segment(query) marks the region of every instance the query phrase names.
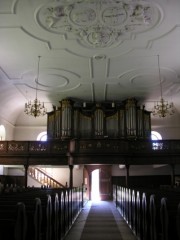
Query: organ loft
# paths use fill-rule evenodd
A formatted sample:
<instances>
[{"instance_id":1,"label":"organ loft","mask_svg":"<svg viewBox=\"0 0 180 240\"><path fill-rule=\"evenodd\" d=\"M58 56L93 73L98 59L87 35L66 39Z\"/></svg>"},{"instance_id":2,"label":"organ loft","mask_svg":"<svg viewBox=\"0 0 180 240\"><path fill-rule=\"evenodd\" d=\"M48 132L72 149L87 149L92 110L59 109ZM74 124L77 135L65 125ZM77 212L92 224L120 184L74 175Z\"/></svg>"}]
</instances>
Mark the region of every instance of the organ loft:
<instances>
[{"instance_id":1,"label":"organ loft","mask_svg":"<svg viewBox=\"0 0 180 240\"><path fill-rule=\"evenodd\" d=\"M150 116L151 112L147 111L144 106L139 106L137 100L133 98L129 98L121 102L103 102L99 103L93 102L81 102L75 101L68 99L63 99L57 107L53 106L53 111L48 113L47 130L48 140L63 139L70 139L74 138L83 139L99 139L103 138L118 139L151 139L151 120Z\"/></svg>"}]
</instances>

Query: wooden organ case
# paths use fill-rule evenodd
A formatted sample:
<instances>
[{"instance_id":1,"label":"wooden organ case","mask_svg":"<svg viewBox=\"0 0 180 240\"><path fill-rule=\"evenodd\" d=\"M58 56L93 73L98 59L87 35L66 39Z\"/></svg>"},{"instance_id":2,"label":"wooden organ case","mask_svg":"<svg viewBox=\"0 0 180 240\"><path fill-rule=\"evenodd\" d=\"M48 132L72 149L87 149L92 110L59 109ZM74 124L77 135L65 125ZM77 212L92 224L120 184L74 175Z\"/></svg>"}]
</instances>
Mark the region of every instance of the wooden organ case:
<instances>
[{"instance_id":1,"label":"wooden organ case","mask_svg":"<svg viewBox=\"0 0 180 240\"><path fill-rule=\"evenodd\" d=\"M69 99L63 99L60 103L59 107L53 107L53 111L48 113L47 124L47 130L48 140L55 139L69 139L73 138L88 139L107 138L114 139L112 138L133 139L150 139L151 135L151 118L150 116L151 112L145 110L144 106L141 107L137 105L137 99L131 98L121 102L104 102L100 103L84 102L73 101Z\"/></svg>"}]
</instances>

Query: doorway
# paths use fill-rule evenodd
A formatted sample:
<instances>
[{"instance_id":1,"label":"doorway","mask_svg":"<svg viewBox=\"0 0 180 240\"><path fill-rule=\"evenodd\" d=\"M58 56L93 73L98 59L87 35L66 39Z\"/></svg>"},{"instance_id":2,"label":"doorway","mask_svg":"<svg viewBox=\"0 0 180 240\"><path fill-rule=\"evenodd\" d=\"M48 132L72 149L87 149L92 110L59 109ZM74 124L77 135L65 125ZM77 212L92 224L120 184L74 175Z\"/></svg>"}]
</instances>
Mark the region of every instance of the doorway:
<instances>
[{"instance_id":1,"label":"doorway","mask_svg":"<svg viewBox=\"0 0 180 240\"><path fill-rule=\"evenodd\" d=\"M100 201L100 197L99 184L99 169L95 169L97 170L92 171L91 182L91 200L94 201Z\"/></svg>"},{"instance_id":2,"label":"doorway","mask_svg":"<svg viewBox=\"0 0 180 240\"><path fill-rule=\"evenodd\" d=\"M112 195L111 176L111 165L85 165L85 172L84 176L86 180L85 182L86 184L85 185L87 189L87 195L89 199L94 200L92 199L101 200L110 200L112 199Z\"/></svg>"}]
</instances>

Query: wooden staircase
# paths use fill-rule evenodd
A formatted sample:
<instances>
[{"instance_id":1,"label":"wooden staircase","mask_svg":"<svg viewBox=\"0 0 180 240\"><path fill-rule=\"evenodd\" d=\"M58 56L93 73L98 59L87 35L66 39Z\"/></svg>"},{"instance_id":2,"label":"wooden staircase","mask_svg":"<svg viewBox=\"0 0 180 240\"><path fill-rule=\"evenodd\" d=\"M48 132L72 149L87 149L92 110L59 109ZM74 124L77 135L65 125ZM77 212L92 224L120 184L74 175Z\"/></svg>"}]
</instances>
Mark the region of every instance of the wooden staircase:
<instances>
[{"instance_id":1,"label":"wooden staircase","mask_svg":"<svg viewBox=\"0 0 180 240\"><path fill-rule=\"evenodd\" d=\"M50 176L49 177L48 173L41 169L36 167L29 167L28 170L28 175L34 179L35 180L39 182L42 186L54 188L65 188L65 186Z\"/></svg>"}]
</instances>

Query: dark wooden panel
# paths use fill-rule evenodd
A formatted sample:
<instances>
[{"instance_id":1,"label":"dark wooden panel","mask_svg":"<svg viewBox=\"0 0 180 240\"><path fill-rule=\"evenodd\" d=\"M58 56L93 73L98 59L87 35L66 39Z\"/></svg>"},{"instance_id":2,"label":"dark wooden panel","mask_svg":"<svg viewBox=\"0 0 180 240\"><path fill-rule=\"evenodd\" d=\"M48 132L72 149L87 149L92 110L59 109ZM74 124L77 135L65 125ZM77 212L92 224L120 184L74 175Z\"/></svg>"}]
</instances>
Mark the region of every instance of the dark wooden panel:
<instances>
[{"instance_id":1,"label":"dark wooden panel","mask_svg":"<svg viewBox=\"0 0 180 240\"><path fill-rule=\"evenodd\" d=\"M30 157L28 163L28 165L68 165L68 158L63 156L64 157Z\"/></svg>"},{"instance_id":2,"label":"dark wooden panel","mask_svg":"<svg viewBox=\"0 0 180 240\"><path fill-rule=\"evenodd\" d=\"M132 189L133 187L138 188L142 188L142 187L154 189L152 188L158 188L162 185L171 185L171 176L169 175L150 175L148 176L129 176L129 185ZM126 185L125 177L123 176L113 176L112 179L112 184L115 184L120 185L125 187Z\"/></svg>"},{"instance_id":3,"label":"dark wooden panel","mask_svg":"<svg viewBox=\"0 0 180 240\"><path fill-rule=\"evenodd\" d=\"M111 166L101 166L100 171L100 177L99 181L101 182L99 182L100 188L100 199L103 200L110 200L111 198L112 193L111 190Z\"/></svg>"},{"instance_id":4,"label":"dark wooden panel","mask_svg":"<svg viewBox=\"0 0 180 240\"><path fill-rule=\"evenodd\" d=\"M11 156L4 157L0 156L0 164L3 165L26 165L27 163L27 159L26 157L22 157L21 155L21 157Z\"/></svg>"}]
</instances>

